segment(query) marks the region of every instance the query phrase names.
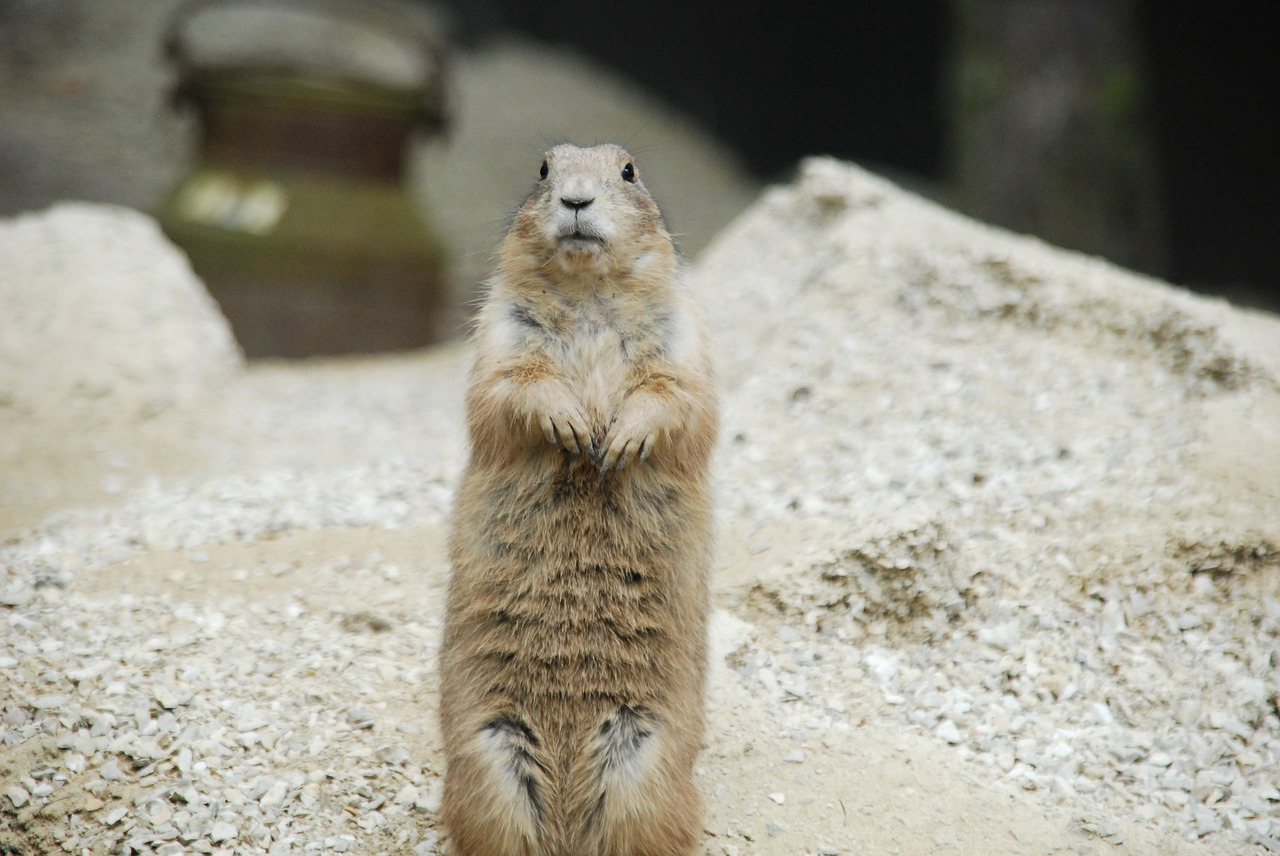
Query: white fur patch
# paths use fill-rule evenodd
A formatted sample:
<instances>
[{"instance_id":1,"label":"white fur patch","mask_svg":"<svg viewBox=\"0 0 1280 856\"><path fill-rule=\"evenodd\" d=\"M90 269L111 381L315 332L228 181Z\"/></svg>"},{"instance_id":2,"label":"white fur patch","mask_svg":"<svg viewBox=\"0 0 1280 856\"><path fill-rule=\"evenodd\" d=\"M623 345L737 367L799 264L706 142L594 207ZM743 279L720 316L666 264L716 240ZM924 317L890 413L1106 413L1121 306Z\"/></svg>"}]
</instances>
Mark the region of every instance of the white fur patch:
<instances>
[{"instance_id":1,"label":"white fur patch","mask_svg":"<svg viewBox=\"0 0 1280 856\"><path fill-rule=\"evenodd\" d=\"M601 777L606 793L620 795L643 786L652 772L658 755L658 746L662 733L656 724L646 717L642 719L624 716L615 722L614 728L601 734Z\"/></svg>"},{"instance_id":2,"label":"white fur patch","mask_svg":"<svg viewBox=\"0 0 1280 856\"><path fill-rule=\"evenodd\" d=\"M698 332L688 308L677 302L670 317L666 349L668 358L674 363L683 364L699 352Z\"/></svg>"},{"instance_id":3,"label":"white fur patch","mask_svg":"<svg viewBox=\"0 0 1280 856\"><path fill-rule=\"evenodd\" d=\"M487 340L484 344L489 348L504 353L521 348L530 328L515 318L515 304L507 299L496 302L492 308L492 315L484 326Z\"/></svg>"}]
</instances>

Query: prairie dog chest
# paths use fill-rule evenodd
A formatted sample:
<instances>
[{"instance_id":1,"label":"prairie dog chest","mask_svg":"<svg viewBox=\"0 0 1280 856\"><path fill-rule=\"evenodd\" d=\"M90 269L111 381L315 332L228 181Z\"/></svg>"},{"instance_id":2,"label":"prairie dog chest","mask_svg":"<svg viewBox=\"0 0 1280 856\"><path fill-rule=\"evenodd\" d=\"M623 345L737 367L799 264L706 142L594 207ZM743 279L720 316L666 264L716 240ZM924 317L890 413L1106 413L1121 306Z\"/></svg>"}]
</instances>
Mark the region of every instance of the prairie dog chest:
<instances>
[{"instance_id":1,"label":"prairie dog chest","mask_svg":"<svg viewBox=\"0 0 1280 856\"><path fill-rule=\"evenodd\" d=\"M565 380L587 409L601 418L607 418L618 405L632 382L634 370L632 360L634 345L604 311L593 308L582 313L557 344L558 355Z\"/></svg>"}]
</instances>

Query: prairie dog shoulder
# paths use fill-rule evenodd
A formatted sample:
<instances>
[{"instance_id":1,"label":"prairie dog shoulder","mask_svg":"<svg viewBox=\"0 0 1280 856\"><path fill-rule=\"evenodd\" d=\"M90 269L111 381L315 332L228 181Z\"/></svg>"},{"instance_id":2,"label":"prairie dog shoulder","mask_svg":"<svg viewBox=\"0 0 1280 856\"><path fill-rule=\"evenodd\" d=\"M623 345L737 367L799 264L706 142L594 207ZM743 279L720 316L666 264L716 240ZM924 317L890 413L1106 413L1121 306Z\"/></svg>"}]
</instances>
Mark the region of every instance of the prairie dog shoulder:
<instances>
[{"instance_id":1,"label":"prairie dog shoulder","mask_svg":"<svg viewBox=\"0 0 1280 856\"><path fill-rule=\"evenodd\" d=\"M703 730L702 691L706 654L707 574L710 565L711 519L708 463L718 422L705 333L683 283L673 242L630 154L614 145L582 149L565 145L547 152L538 185L515 215L474 331L475 358L467 394L470 457L457 495L450 539L451 577L441 664L441 723L448 762L442 816L458 854L690 854L701 835L701 808L692 770Z\"/></svg>"}]
</instances>

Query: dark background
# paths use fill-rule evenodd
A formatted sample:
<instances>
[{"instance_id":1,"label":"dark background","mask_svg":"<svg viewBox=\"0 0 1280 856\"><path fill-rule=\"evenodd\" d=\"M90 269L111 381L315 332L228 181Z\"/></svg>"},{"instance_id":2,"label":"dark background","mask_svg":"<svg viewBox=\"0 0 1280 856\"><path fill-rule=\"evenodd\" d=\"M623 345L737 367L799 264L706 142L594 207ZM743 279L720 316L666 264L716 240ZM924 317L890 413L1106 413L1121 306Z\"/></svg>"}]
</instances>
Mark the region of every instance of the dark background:
<instances>
[{"instance_id":1,"label":"dark background","mask_svg":"<svg viewBox=\"0 0 1280 856\"><path fill-rule=\"evenodd\" d=\"M953 161L949 149L948 71L956 42L956 10L963 0L852 1L828 4L747 4L725 0L658 0L616 9L586 0L457 0L451 5L457 39L465 45L503 31L517 31L551 44L571 47L624 72L707 126L762 179L781 179L806 154L828 154L851 160L944 199ZM1145 272L1240 302L1280 311L1280 188L1276 163L1280 142L1275 119L1277 79L1273 71L1274 35L1256 16L1198 2L1132 2L1131 15L1148 84L1147 102L1164 227L1159 257Z\"/></svg>"}]
</instances>

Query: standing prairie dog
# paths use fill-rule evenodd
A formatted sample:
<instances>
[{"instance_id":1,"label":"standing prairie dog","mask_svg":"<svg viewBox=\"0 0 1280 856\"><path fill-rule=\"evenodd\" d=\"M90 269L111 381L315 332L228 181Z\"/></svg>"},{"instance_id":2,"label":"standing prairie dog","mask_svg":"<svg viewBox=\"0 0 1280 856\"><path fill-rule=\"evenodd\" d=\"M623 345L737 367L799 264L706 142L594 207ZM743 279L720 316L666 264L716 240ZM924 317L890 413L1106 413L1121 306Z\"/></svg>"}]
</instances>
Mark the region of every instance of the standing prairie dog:
<instances>
[{"instance_id":1,"label":"standing prairie dog","mask_svg":"<svg viewBox=\"0 0 1280 856\"><path fill-rule=\"evenodd\" d=\"M441 663L441 722L447 761L442 816L457 856L688 856L701 833L701 802L692 770L702 735L711 516L707 469L718 423L705 337L683 283L673 242L630 154L613 144L586 149L560 144L546 153L537 187L515 215L474 331L476 356L466 400L471 454L457 497L450 541L452 569Z\"/></svg>"}]
</instances>

